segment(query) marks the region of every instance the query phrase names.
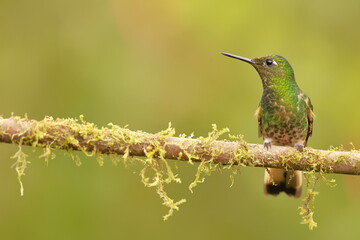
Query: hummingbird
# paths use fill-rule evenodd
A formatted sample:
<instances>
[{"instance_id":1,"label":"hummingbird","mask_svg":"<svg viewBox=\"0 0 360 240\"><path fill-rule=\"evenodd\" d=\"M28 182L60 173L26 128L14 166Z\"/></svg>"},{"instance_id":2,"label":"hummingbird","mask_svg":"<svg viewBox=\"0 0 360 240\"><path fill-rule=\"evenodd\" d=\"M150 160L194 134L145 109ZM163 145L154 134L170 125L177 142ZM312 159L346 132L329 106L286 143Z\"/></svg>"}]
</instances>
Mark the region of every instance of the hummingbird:
<instances>
[{"instance_id":1,"label":"hummingbird","mask_svg":"<svg viewBox=\"0 0 360 240\"><path fill-rule=\"evenodd\" d=\"M290 146L302 152L306 145L309 137L312 135L314 114L312 105L309 97L300 89L295 80L294 72L290 64L284 57L277 55L270 55L251 59L227 53L222 53L223 55L243 61L253 66L258 73L262 81L263 91L262 97L259 105L255 113L258 123L258 136L263 138L265 147L268 151L272 145L283 146ZM300 197L302 189L302 172L294 170L289 171L282 169L270 168L266 168L264 180L264 193L276 196L281 192L285 192L288 195L296 198Z\"/></svg>"}]
</instances>

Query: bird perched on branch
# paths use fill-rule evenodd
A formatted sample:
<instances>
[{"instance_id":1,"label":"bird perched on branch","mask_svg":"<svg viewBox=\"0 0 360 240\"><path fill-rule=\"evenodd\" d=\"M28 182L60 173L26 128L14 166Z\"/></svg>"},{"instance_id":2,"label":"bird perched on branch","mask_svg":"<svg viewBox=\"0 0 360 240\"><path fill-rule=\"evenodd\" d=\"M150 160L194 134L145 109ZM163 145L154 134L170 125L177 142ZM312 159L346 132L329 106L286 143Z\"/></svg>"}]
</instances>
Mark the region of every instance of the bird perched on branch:
<instances>
[{"instance_id":1,"label":"bird perched on branch","mask_svg":"<svg viewBox=\"0 0 360 240\"><path fill-rule=\"evenodd\" d=\"M251 59L242 57L227 53L221 53L224 55L230 57L249 63L254 67L261 77L263 88L263 94L258 108L256 111L256 116L258 120L258 135L264 139L264 147L269 150L271 145L286 146L292 146L301 152L306 145L309 137L313 130L313 121L314 117L313 108L310 99L298 86L295 80L293 69L286 59L278 55L272 55ZM265 170L264 189L266 194L277 195L281 192L284 192L290 196L300 197L302 189L302 175L301 171L287 171L282 169L269 168Z\"/></svg>"}]
</instances>

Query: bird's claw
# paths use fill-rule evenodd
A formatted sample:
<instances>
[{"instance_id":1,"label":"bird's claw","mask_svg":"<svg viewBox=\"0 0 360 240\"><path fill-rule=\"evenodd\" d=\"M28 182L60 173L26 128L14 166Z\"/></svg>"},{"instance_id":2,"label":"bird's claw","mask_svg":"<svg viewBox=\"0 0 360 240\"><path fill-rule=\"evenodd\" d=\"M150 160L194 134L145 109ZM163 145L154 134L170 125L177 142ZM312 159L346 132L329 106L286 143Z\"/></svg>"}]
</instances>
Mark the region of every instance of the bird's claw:
<instances>
[{"instance_id":1,"label":"bird's claw","mask_svg":"<svg viewBox=\"0 0 360 240\"><path fill-rule=\"evenodd\" d=\"M271 142L264 142L264 148L266 148L266 150L272 149L271 148Z\"/></svg>"},{"instance_id":2,"label":"bird's claw","mask_svg":"<svg viewBox=\"0 0 360 240\"><path fill-rule=\"evenodd\" d=\"M296 144L294 145L295 149L297 149L299 152L303 152L304 148L304 145L300 144Z\"/></svg>"}]
</instances>

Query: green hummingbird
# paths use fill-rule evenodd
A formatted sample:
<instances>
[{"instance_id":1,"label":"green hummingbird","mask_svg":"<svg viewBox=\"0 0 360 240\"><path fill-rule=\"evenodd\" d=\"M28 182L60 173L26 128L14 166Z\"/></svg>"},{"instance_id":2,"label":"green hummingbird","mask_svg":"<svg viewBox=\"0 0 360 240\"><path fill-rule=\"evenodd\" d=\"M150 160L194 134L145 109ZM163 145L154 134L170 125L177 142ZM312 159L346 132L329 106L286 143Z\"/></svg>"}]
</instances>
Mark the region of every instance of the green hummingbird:
<instances>
[{"instance_id":1,"label":"green hummingbird","mask_svg":"<svg viewBox=\"0 0 360 240\"><path fill-rule=\"evenodd\" d=\"M295 80L294 72L288 61L284 58L278 55L272 55L251 59L242 57L227 53L222 53L223 55L237 59L251 64L259 74L262 81L263 88L263 92L261 100L255 114L258 121L258 135L264 139L264 146L268 151L271 145L286 146L292 146L301 152L306 145L309 137L312 135L314 114L312 105L309 97L300 89ZM265 194L277 195L281 192L284 192L290 196L300 197L302 189L302 171L287 171L283 169L269 168L265 170L264 187Z\"/></svg>"}]
</instances>

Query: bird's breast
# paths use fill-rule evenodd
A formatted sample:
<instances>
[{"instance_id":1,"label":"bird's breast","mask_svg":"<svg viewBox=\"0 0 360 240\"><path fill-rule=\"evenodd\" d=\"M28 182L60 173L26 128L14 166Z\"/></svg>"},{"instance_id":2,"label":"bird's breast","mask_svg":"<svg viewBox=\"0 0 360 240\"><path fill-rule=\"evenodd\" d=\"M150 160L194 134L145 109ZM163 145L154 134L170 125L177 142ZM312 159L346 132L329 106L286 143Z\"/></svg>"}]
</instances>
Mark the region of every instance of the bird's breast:
<instances>
[{"instance_id":1,"label":"bird's breast","mask_svg":"<svg viewBox=\"0 0 360 240\"><path fill-rule=\"evenodd\" d=\"M297 143L300 143L306 139L308 123L307 120L307 114L305 106L300 105L290 106L281 103L281 101L268 106L263 107L262 118L262 130L264 138L271 138L274 145L288 145L292 146Z\"/></svg>"}]
</instances>

